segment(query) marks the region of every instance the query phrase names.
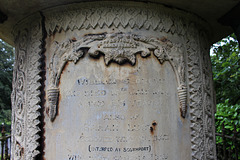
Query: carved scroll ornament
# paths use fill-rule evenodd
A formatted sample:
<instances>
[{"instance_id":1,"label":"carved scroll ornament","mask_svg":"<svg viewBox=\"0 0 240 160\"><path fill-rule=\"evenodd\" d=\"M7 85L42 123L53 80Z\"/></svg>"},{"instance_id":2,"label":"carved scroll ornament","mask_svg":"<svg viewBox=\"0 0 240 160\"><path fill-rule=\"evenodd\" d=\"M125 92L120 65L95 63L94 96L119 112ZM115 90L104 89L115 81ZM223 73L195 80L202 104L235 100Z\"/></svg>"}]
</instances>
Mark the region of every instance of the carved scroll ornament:
<instances>
[{"instance_id":1,"label":"carved scroll ornament","mask_svg":"<svg viewBox=\"0 0 240 160\"><path fill-rule=\"evenodd\" d=\"M41 78L42 70L42 54L44 51L42 44L43 40L42 41L41 16L39 15L33 15L29 21L23 21L16 28L13 33L15 36L15 48L16 46L15 60L13 78L13 89L11 97L12 103L12 112L11 151L11 159L18 160L34 160L40 154L40 150L38 149L40 145L39 141L40 135L39 136L40 129L39 125L41 122L39 118L41 114L39 110L40 110L41 96L41 86L42 76Z\"/></svg>"},{"instance_id":2,"label":"carved scroll ornament","mask_svg":"<svg viewBox=\"0 0 240 160\"><path fill-rule=\"evenodd\" d=\"M76 64L86 51L91 57L97 57L103 54L104 58L105 64L108 65L112 62L117 62L115 63L122 64L128 61L131 65L135 65L136 59L136 54L140 53L141 57L145 57L150 56L152 52L158 59L162 65L166 60L171 64L177 79L178 88L177 88L179 97L180 107L182 117L185 117L186 109L187 90L185 82L185 64L183 56L183 49L181 44L175 44L163 37L162 39L152 38L147 37L133 34L124 33L120 33L110 34L105 33L99 34L89 34L78 40L75 39L69 40L60 44L56 43L57 46L52 58L52 60L49 65L50 73L50 82L49 87L47 91L48 101L48 114L51 121L54 121L57 113L58 100L59 92L59 81L63 70L66 64L72 60Z\"/></svg>"}]
</instances>

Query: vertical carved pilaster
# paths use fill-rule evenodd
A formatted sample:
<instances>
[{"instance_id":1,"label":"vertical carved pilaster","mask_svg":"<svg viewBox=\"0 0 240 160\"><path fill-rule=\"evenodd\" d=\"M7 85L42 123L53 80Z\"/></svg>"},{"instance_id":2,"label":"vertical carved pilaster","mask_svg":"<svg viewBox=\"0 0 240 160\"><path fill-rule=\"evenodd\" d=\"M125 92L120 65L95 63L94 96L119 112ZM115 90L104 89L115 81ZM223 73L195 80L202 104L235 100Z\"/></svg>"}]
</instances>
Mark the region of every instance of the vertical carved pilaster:
<instances>
[{"instance_id":1,"label":"vertical carved pilaster","mask_svg":"<svg viewBox=\"0 0 240 160\"><path fill-rule=\"evenodd\" d=\"M26 110L25 105L26 107L26 96L25 92L26 84L26 57L27 45L26 47L28 37L27 32L26 30L22 30L22 32L17 33L16 44L15 49L16 47L15 62L13 74L13 89L11 97L12 99L12 139L11 137L12 142L11 157L12 159L16 159L18 160L23 159L24 155L24 147L25 143L24 134L24 128L25 118L24 120Z\"/></svg>"},{"instance_id":2,"label":"vertical carved pilaster","mask_svg":"<svg viewBox=\"0 0 240 160\"><path fill-rule=\"evenodd\" d=\"M202 78L200 59L200 52L198 34L197 28L194 24L190 24L188 28L187 27L188 31L186 35L186 40L187 56L188 63L187 61L188 71L188 78L189 96L190 118L191 124L190 129L191 127L191 131L192 155L192 159L200 160L205 159L204 144L203 120L203 110L202 105L203 107L202 86L202 81L201 76Z\"/></svg>"},{"instance_id":3,"label":"vertical carved pilaster","mask_svg":"<svg viewBox=\"0 0 240 160\"><path fill-rule=\"evenodd\" d=\"M40 114L38 110L40 109L40 97L41 93L40 91L41 83L40 85L41 75L40 77L41 69L40 70L41 65L42 41L42 33L41 16L37 15L29 19L18 24L14 32L15 37L16 51L16 57L13 78L12 106L12 155L11 159L18 160L28 159L29 160L34 159L40 152L36 149L39 145L38 139L40 138L38 134L40 130L38 126L40 122L39 119Z\"/></svg>"},{"instance_id":4,"label":"vertical carved pilaster","mask_svg":"<svg viewBox=\"0 0 240 160\"><path fill-rule=\"evenodd\" d=\"M200 39L199 37L200 43L200 51L201 55L202 73L203 91L203 95L204 101L203 105L204 117L203 115L204 121L204 125L205 139L204 143L206 156L206 159L213 160L217 159L216 158L215 136L215 120L214 116L215 112L214 98L213 93L213 84L212 71L210 57L209 52L210 48L210 44L207 36L205 32L200 32Z\"/></svg>"},{"instance_id":5,"label":"vertical carved pilaster","mask_svg":"<svg viewBox=\"0 0 240 160\"><path fill-rule=\"evenodd\" d=\"M192 149L192 155L193 159L199 159L197 160L206 159L212 160L216 159L215 136L214 116L213 93L212 75L211 70L211 65L209 53L209 44L204 32L197 31L197 27L193 24L189 26L189 31L186 36L187 42L188 66L188 71L189 91L190 99L189 99L191 123Z\"/></svg>"}]
</instances>

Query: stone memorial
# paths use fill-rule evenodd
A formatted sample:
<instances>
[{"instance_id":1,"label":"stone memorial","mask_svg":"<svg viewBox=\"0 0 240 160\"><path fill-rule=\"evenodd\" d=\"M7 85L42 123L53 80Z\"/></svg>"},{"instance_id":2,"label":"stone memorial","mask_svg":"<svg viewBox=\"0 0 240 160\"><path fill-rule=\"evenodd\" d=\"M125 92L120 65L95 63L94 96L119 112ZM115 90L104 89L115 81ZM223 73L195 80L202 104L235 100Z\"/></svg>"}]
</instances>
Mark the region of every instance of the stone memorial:
<instances>
[{"instance_id":1,"label":"stone memorial","mask_svg":"<svg viewBox=\"0 0 240 160\"><path fill-rule=\"evenodd\" d=\"M7 22L0 25L0 31L7 30L6 26L13 26L11 34L0 33L10 43L14 41L16 52L13 79L12 106L12 160L29 160L34 159L57 160L199 160L216 160L214 118L215 106L209 49L212 42L231 32L231 29L219 25L218 29L226 32L215 35L212 29L217 23L210 23L211 19L206 20L190 10L184 9L184 4L179 7L169 7L167 3L158 1L141 2L119 1L86 2L72 3L76 2L39 1L39 5L34 1L29 13L2 20ZM232 3L228 9L237 3ZM178 5L175 0L173 6ZM12 5L10 0L8 6Z\"/></svg>"}]
</instances>

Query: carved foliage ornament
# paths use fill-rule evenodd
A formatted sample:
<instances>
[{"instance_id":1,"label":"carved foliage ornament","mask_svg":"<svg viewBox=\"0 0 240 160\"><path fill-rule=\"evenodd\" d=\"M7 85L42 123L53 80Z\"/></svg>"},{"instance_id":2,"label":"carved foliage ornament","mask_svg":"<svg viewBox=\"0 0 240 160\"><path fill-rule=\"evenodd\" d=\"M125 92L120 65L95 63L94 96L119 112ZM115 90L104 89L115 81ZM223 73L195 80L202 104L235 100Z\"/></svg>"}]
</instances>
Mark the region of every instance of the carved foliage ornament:
<instances>
[{"instance_id":1,"label":"carved foliage ornament","mask_svg":"<svg viewBox=\"0 0 240 160\"><path fill-rule=\"evenodd\" d=\"M40 15L36 16L30 18L31 25L25 21L18 26L14 33L16 38L15 42L16 46L15 59L13 78L13 89L11 97L12 103L12 134L11 139L12 143L11 154L11 159L18 160L32 160L41 152L37 149L39 145L38 140L40 136L38 134L40 130L39 126L40 122L39 118L41 113L39 112L41 99L40 101L41 90L40 92L41 84L40 85L41 77L41 53L43 52L42 47L42 38L41 19Z\"/></svg>"},{"instance_id":2,"label":"carved foliage ornament","mask_svg":"<svg viewBox=\"0 0 240 160\"><path fill-rule=\"evenodd\" d=\"M177 89L179 97L180 107L182 117L185 117L186 109L187 90L186 86L185 77L185 66L183 48L183 44L176 44L165 38L160 39L147 37L128 33L119 33L111 34L104 33L100 34L89 34L78 40L75 39L69 40L60 44L56 43L57 46L52 58L52 60L49 65L50 73L50 82L49 87L47 91L48 101L48 110L47 112L49 116L51 121L54 121L57 113L58 98L59 94L59 90L58 86L62 71L66 64L71 61L77 63L81 57L83 57L85 49L89 55L93 57L97 57L103 54L104 56L105 64L108 65L112 62L120 64L128 62L132 65L135 65L136 59L136 54L140 53L143 58L149 56L153 53L158 59L162 65L166 60L170 63L176 76L178 87Z\"/></svg>"},{"instance_id":3,"label":"carved foliage ornament","mask_svg":"<svg viewBox=\"0 0 240 160\"><path fill-rule=\"evenodd\" d=\"M190 127L191 131L192 155L192 159L200 160L204 159L211 160L216 160L216 150L214 142L215 142L215 134L214 136L215 129L213 125L214 117L213 105L212 96L213 88L207 86L211 85L209 80L205 77L211 77L211 69L204 69L212 65L210 63L208 38L199 33L196 26L192 23L189 27L189 31L186 37L187 59L187 64L189 91L189 98L190 104L189 102L190 112L189 110L190 116L191 125ZM208 58L205 58L206 54ZM199 65L202 64L203 66Z\"/></svg>"}]
</instances>

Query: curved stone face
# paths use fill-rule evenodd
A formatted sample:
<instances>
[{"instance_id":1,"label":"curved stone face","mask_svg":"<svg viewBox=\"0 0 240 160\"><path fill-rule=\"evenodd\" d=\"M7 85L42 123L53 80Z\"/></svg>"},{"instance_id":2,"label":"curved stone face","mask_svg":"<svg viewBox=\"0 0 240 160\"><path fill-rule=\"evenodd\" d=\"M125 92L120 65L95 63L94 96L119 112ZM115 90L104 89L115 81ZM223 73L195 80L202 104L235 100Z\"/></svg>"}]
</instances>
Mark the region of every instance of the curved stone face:
<instances>
[{"instance_id":1,"label":"curved stone face","mask_svg":"<svg viewBox=\"0 0 240 160\"><path fill-rule=\"evenodd\" d=\"M143 60L138 56L139 59L136 65L132 66L128 65L122 65L120 69L118 65L112 64L106 67L103 58L94 61L86 57L78 62L76 65L72 63L63 71L59 88L61 96L61 100L59 106L58 114L54 122L46 121L46 140L45 155L46 159L68 159L72 157L78 157L78 159L134 159L138 158L143 159L151 159L159 157L167 159L175 159L181 157L180 159L190 159L191 151L190 147L189 122L185 123L181 120L178 107L177 86L171 66L167 63L160 67L157 59L151 56ZM181 153L180 148L185 149L185 154ZM179 136L174 133L182 133ZM176 152L175 155L170 153Z\"/></svg>"},{"instance_id":2,"label":"curved stone face","mask_svg":"<svg viewBox=\"0 0 240 160\"><path fill-rule=\"evenodd\" d=\"M55 159L71 159L75 160L96 159L121 160L152 159L156 160L169 159L215 159L214 110L210 59L208 53L209 49L207 24L191 14L157 5L153 5L141 3L83 3L46 10L39 15L21 22L16 28L15 32L16 42L16 63L14 71L13 92L12 96L13 104L13 118L12 159L32 159L36 158Z\"/></svg>"}]
</instances>

